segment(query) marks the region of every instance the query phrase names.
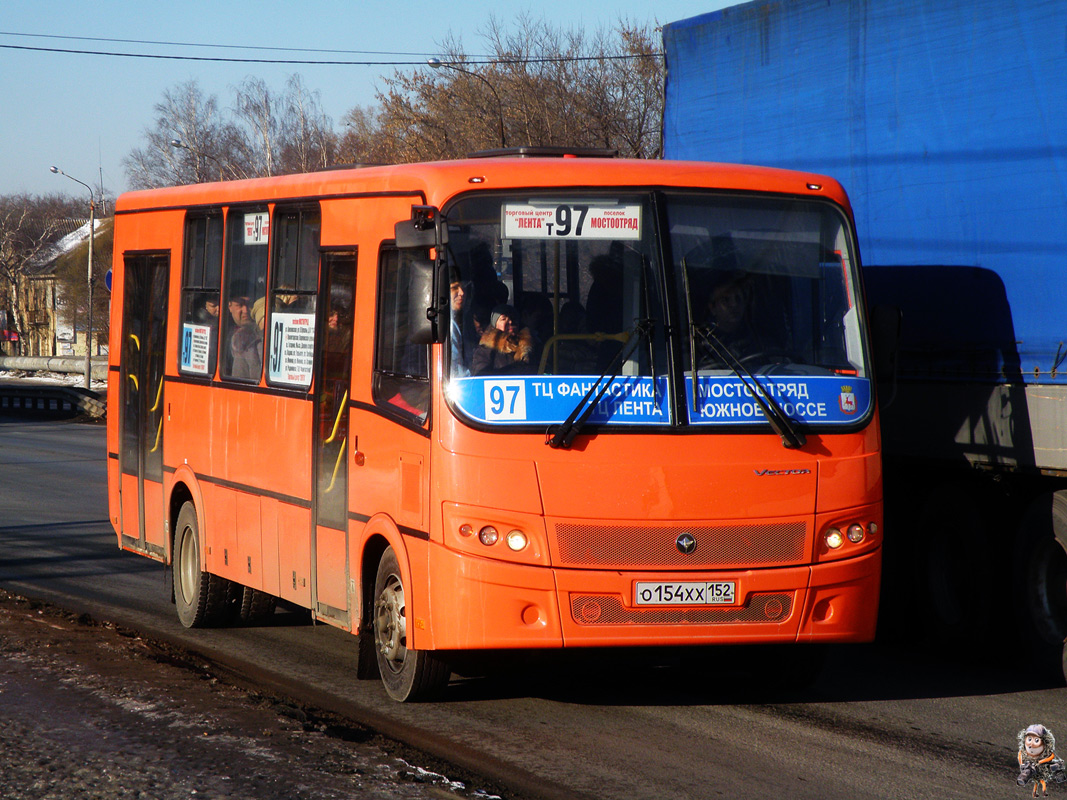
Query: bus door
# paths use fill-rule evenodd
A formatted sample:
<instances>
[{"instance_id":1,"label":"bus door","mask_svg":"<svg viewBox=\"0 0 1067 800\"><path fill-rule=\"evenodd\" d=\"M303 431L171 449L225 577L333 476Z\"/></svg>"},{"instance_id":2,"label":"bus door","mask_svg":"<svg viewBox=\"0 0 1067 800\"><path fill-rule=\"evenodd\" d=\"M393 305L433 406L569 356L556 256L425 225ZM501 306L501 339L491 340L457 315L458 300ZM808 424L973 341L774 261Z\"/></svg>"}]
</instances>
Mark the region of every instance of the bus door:
<instances>
[{"instance_id":1,"label":"bus door","mask_svg":"<svg viewBox=\"0 0 1067 800\"><path fill-rule=\"evenodd\" d=\"M123 545L161 557L165 556L165 538L163 504L163 438L164 370L169 254L134 254L125 256L122 320L120 448L120 482L121 528Z\"/></svg>"},{"instance_id":2,"label":"bus door","mask_svg":"<svg viewBox=\"0 0 1067 800\"><path fill-rule=\"evenodd\" d=\"M349 440L349 404L351 375L356 259L355 252L323 252L322 257L322 274L320 308L321 332L314 400L316 406L313 461L314 498L313 503L312 586L316 613L344 623L349 622L348 599L348 453L353 444Z\"/></svg>"}]
</instances>

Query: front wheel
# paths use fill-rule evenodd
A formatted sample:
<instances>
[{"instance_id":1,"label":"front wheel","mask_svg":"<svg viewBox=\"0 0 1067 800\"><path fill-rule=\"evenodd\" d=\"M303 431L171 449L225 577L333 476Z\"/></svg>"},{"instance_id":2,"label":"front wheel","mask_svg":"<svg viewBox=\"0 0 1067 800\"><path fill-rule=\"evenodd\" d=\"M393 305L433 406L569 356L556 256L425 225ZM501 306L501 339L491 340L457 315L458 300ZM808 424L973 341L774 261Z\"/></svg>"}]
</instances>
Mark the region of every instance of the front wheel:
<instances>
[{"instance_id":1,"label":"front wheel","mask_svg":"<svg viewBox=\"0 0 1067 800\"><path fill-rule=\"evenodd\" d=\"M172 565L174 598L180 623L187 628L202 627L217 621L227 608L229 581L204 571L196 511L192 502L185 502L180 511L175 528Z\"/></svg>"},{"instance_id":2,"label":"front wheel","mask_svg":"<svg viewBox=\"0 0 1067 800\"><path fill-rule=\"evenodd\" d=\"M376 657L382 681L390 697L401 702L429 699L438 694L447 685L451 672L450 668L430 651L410 649L408 631L409 616L408 597L394 550L390 546L383 554L379 564L375 583L373 617L373 635Z\"/></svg>"}]
</instances>

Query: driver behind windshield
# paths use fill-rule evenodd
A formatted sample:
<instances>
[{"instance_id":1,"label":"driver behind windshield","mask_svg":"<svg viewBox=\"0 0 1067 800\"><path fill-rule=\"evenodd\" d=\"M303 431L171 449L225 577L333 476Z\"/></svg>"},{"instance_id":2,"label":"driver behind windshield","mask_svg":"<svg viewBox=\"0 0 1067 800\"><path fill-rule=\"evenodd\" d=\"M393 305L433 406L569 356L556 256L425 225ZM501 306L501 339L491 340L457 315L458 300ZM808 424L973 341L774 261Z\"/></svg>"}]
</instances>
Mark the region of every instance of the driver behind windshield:
<instances>
[{"instance_id":1,"label":"driver behind windshield","mask_svg":"<svg viewBox=\"0 0 1067 800\"><path fill-rule=\"evenodd\" d=\"M740 361L759 353L764 349L752 322L752 304L753 288L749 273L738 271L721 271L715 274L707 300L705 324L724 346ZM699 366L705 368L726 366L723 361L706 342L702 342Z\"/></svg>"}]
</instances>

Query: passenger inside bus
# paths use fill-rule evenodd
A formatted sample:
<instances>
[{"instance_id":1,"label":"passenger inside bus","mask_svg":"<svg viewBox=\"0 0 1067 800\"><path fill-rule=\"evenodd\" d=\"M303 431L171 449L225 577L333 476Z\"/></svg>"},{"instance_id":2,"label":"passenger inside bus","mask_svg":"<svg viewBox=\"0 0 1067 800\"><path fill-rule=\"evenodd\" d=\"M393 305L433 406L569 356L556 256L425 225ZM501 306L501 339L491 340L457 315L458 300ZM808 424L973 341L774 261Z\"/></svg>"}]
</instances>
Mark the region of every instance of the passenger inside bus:
<instances>
[{"instance_id":1,"label":"passenger inside bus","mask_svg":"<svg viewBox=\"0 0 1067 800\"><path fill-rule=\"evenodd\" d=\"M474 353L470 371L474 375L497 374L520 374L533 372L537 364L535 339L529 328L519 326L517 313L511 305L502 304L493 308L489 320L489 327L482 336Z\"/></svg>"},{"instance_id":2,"label":"passenger inside bus","mask_svg":"<svg viewBox=\"0 0 1067 800\"><path fill-rule=\"evenodd\" d=\"M243 294L234 294L229 298L228 307L234 326L230 336L230 346L231 366L229 377L241 379L258 379L262 366L262 333L252 318L250 298Z\"/></svg>"},{"instance_id":3,"label":"passenger inside bus","mask_svg":"<svg viewBox=\"0 0 1067 800\"><path fill-rule=\"evenodd\" d=\"M624 281L620 249L613 244L608 254L596 256L590 263L589 269L592 279L587 298L587 326L590 333L614 334L623 331L623 295ZM623 344L613 339L598 344L597 371L603 371L612 361Z\"/></svg>"},{"instance_id":4,"label":"passenger inside bus","mask_svg":"<svg viewBox=\"0 0 1067 800\"><path fill-rule=\"evenodd\" d=\"M450 332L451 354L451 376L456 377L465 377L470 375L473 356L479 338L474 329L472 315L468 314L467 292L456 275L450 285L450 307L451 315Z\"/></svg>"},{"instance_id":5,"label":"passenger inside bus","mask_svg":"<svg viewBox=\"0 0 1067 800\"><path fill-rule=\"evenodd\" d=\"M205 297L200 308L195 313L195 320L201 324L209 326L216 330L218 326L220 308L218 295L216 292Z\"/></svg>"}]
</instances>

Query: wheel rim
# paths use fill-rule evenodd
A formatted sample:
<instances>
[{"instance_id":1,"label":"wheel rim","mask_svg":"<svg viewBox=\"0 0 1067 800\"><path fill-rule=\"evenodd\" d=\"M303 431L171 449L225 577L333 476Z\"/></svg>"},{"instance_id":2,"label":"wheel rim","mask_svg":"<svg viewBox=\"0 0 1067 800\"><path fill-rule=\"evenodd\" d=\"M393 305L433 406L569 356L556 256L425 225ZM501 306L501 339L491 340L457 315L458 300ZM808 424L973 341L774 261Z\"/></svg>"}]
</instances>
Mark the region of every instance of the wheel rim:
<instances>
[{"instance_id":1,"label":"wheel rim","mask_svg":"<svg viewBox=\"0 0 1067 800\"><path fill-rule=\"evenodd\" d=\"M386 666L394 673L402 670L406 654L406 624L404 588L402 583L397 575L390 573L377 600L375 610L375 638L377 649Z\"/></svg>"},{"instance_id":2,"label":"wheel rim","mask_svg":"<svg viewBox=\"0 0 1067 800\"><path fill-rule=\"evenodd\" d=\"M1067 553L1058 541L1050 539L1034 550L1027 570L1028 584L1027 589L1029 602L1041 636L1051 644L1062 643L1067 635Z\"/></svg>"},{"instance_id":3,"label":"wheel rim","mask_svg":"<svg viewBox=\"0 0 1067 800\"><path fill-rule=\"evenodd\" d=\"M196 549L197 545L194 533L190 527L185 527L182 531L180 537L179 562L178 566L179 574L179 587L182 593L182 598L186 603L193 596L199 577L199 567Z\"/></svg>"}]
</instances>

